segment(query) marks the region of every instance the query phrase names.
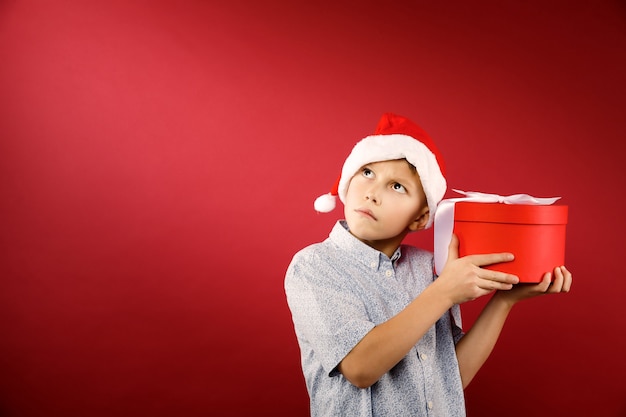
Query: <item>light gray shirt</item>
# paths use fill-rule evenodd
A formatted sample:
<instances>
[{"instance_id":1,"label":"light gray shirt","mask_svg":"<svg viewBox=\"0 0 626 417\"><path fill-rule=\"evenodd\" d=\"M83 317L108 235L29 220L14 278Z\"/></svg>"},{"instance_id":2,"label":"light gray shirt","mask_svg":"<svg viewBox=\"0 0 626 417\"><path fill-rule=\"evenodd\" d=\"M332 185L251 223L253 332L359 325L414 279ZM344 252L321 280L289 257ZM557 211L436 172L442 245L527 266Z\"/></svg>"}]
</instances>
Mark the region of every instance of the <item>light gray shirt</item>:
<instances>
[{"instance_id":1,"label":"light gray shirt","mask_svg":"<svg viewBox=\"0 0 626 417\"><path fill-rule=\"evenodd\" d=\"M334 227L326 240L303 249L295 255L287 270L285 281L285 291L301 353L301 363L309 395L312 416L378 416L391 417L430 416L453 417L465 416L464 397L454 345L462 337L459 306L442 316L399 363L369 388L361 389L351 384L337 370L338 364L373 327L388 320L401 311L434 280L432 253L412 246L402 245L391 258L365 244L350 234L344 221L340 221Z\"/></svg>"}]
</instances>

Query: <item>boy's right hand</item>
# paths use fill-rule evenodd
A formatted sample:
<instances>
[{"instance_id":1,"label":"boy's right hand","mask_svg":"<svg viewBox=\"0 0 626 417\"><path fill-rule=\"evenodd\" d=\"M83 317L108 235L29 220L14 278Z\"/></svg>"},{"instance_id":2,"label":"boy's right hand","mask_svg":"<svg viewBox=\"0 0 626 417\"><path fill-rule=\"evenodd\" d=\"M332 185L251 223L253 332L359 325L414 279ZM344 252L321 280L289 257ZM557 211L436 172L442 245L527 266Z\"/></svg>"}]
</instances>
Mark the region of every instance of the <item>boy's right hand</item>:
<instances>
[{"instance_id":1,"label":"boy's right hand","mask_svg":"<svg viewBox=\"0 0 626 417\"><path fill-rule=\"evenodd\" d=\"M514 284L519 283L519 278L514 275L482 268L482 266L503 262L511 262L514 258L513 254L509 253L477 254L459 258L458 251L459 241L456 235L452 235L451 241L448 250L448 258L442 272L435 282L453 304L459 304L491 293L496 290L510 290Z\"/></svg>"}]
</instances>

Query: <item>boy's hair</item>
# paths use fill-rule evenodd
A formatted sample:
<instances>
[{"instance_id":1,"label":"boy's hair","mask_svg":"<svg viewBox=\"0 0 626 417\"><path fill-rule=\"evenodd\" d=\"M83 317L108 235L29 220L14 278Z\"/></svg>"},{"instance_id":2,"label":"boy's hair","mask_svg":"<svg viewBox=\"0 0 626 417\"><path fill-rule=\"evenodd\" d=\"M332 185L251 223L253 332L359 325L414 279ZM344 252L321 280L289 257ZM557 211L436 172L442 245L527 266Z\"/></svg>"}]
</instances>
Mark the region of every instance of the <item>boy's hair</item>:
<instances>
[{"instance_id":1,"label":"boy's hair","mask_svg":"<svg viewBox=\"0 0 626 417\"><path fill-rule=\"evenodd\" d=\"M413 173L418 173L417 170L417 168L405 158L402 159L406 162Z\"/></svg>"},{"instance_id":2,"label":"boy's hair","mask_svg":"<svg viewBox=\"0 0 626 417\"><path fill-rule=\"evenodd\" d=\"M389 113L384 113L377 126L374 134L363 139L357 143L344 163L341 173L330 192L317 198L314 205L315 209L319 212L330 212L335 208L337 195L344 203L349 182L353 175L363 166L369 163L391 160L405 159L416 168L428 203L430 215L426 228L431 227L437 206L445 194L446 188L445 170L442 156L429 135L415 123L404 117Z\"/></svg>"}]
</instances>

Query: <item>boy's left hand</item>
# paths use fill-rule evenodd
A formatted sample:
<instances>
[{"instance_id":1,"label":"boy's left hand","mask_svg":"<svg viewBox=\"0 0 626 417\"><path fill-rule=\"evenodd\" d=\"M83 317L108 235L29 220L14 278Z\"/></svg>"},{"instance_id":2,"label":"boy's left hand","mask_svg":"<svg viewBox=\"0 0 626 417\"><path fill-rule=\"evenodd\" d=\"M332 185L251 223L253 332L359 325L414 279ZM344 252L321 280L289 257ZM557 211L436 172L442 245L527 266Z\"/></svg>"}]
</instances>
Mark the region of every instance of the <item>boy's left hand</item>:
<instances>
[{"instance_id":1,"label":"boy's left hand","mask_svg":"<svg viewBox=\"0 0 626 417\"><path fill-rule=\"evenodd\" d=\"M548 272L543 276L542 281L536 284L515 284L511 290L502 290L498 291L498 297L514 304L525 299L547 294L566 293L570 291L572 283L572 275L568 269L564 266L560 266L555 268L552 273Z\"/></svg>"}]
</instances>

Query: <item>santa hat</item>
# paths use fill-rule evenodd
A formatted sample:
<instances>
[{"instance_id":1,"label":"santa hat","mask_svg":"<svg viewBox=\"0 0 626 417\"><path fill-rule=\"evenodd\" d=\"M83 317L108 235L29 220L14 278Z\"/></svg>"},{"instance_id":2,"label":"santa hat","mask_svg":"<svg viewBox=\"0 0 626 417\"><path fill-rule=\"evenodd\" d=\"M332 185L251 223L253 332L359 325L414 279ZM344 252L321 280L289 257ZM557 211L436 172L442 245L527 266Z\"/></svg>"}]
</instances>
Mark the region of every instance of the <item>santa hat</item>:
<instances>
[{"instance_id":1,"label":"santa hat","mask_svg":"<svg viewBox=\"0 0 626 417\"><path fill-rule=\"evenodd\" d=\"M344 204L348 186L351 179L358 170L366 164L389 160L405 159L417 169L426 197L430 213L429 219L426 228L431 226L437 206L445 194L446 188L445 170L442 156L432 140L426 132L415 123L404 117L390 113L385 113L381 118L373 135L366 137L357 143L344 163L341 173L330 192L317 198L314 204L315 210L319 212L330 212L335 208L337 195Z\"/></svg>"}]
</instances>

